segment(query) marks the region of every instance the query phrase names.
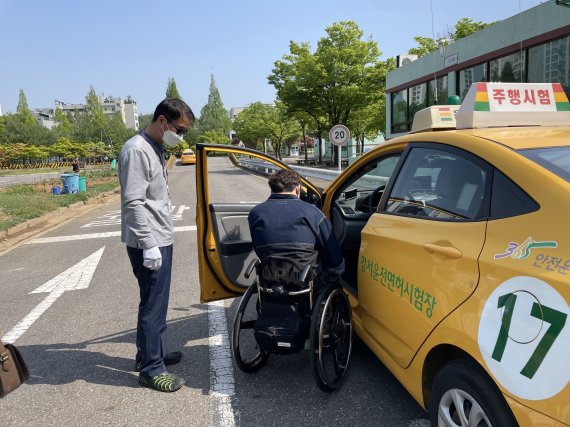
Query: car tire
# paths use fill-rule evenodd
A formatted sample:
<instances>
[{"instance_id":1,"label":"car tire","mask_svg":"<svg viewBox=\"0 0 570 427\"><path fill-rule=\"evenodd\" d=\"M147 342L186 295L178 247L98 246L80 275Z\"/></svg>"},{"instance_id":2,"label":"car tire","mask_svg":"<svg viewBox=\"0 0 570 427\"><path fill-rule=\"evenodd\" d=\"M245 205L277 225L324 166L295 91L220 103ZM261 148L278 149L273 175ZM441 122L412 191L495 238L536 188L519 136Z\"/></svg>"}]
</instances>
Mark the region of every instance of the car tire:
<instances>
[{"instance_id":1,"label":"car tire","mask_svg":"<svg viewBox=\"0 0 570 427\"><path fill-rule=\"evenodd\" d=\"M433 384L429 411L431 426L465 426L469 425L480 426L517 427L517 423L501 392L486 372L481 369L475 362L468 359L458 359L447 364L439 372Z\"/></svg>"}]
</instances>

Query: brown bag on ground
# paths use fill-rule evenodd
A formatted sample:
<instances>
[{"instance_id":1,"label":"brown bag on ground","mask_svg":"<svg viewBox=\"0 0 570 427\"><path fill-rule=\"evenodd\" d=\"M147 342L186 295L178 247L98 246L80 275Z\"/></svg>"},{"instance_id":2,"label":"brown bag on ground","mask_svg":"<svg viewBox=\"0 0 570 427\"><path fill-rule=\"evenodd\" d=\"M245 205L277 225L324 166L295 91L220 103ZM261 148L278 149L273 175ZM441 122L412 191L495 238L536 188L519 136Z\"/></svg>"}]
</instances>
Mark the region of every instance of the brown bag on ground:
<instances>
[{"instance_id":1,"label":"brown bag on ground","mask_svg":"<svg viewBox=\"0 0 570 427\"><path fill-rule=\"evenodd\" d=\"M0 399L18 387L27 380L29 379L29 372L25 362L17 348L11 344L3 344L0 340Z\"/></svg>"}]
</instances>

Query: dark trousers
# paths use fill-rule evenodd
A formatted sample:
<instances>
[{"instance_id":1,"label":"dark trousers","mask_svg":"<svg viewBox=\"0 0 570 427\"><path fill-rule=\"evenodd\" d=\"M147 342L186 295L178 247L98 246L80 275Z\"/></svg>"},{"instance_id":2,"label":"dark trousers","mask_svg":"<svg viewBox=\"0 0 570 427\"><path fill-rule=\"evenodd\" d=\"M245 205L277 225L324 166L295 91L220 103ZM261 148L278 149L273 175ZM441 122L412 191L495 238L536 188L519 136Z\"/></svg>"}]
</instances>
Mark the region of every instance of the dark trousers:
<instances>
[{"instance_id":1,"label":"dark trousers","mask_svg":"<svg viewBox=\"0 0 570 427\"><path fill-rule=\"evenodd\" d=\"M168 246L159 248L162 255L162 267L157 270L150 270L143 266L143 250L127 247L128 254L134 274L137 278L140 290L140 301L138 314L136 343L137 347L136 362L140 363L142 372L152 377L167 371L163 359L167 351L166 318L168 306L170 289L173 246Z\"/></svg>"}]
</instances>

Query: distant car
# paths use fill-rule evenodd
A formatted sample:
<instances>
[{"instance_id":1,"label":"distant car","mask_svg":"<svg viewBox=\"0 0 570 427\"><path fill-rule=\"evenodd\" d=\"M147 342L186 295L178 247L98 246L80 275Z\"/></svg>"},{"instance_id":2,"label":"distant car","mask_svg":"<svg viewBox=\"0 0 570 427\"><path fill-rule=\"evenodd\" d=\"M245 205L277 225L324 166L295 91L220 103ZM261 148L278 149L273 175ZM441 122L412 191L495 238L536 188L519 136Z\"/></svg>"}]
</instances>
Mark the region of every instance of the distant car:
<instances>
[{"instance_id":1,"label":"distant car","mask_svg":"<svg viewBox=\"0 0 570 427\"><path fill-rule=\"evenodd\" d=\"M433 426L570 426L570 320L570 237L566 231L570 201L570 104L559 84L522 84L474 83L461 106L434 106L416 113L411 134L395 138L361 156L322 192L303 177L303 199L314 203L329 217L347 263L342 285L351 302L353 329L429 414ZM242 273L255 255L246 217L255 203L221 203L210 201L207 153L241 153L264 160L278 168L290 167L260 152L228 146L198 144L199 161L196 166L198 245L202 302L240 295L253 281Z\"/></svg>"},{"instance_id":2,"label":"distant car","mask_svg":"<svg viewBox=\"0 0 570 427\"><path fill-rule=\"evenodd\" d=\"M196 157L194 151L191 149L185 149L182 153L180 162L182 165L187 164L195 164L196 162Z\"/></svg>"}]
</instances>

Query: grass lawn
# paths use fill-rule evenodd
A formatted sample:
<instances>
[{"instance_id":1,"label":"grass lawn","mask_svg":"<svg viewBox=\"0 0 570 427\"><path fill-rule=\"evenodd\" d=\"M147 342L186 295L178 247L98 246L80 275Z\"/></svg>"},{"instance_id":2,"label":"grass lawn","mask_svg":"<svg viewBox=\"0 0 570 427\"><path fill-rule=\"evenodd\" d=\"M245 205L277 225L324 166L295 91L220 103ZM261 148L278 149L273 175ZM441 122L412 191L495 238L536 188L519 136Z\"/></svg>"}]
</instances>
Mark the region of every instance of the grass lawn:
<instances>
[{"instance_id":1,"label":"grass lawn","mask_svg":"<svg viewBox=\"0 0 570 427\"><path fill-rule=\"evenodd\" d=\"M52 186L61 186L61 180L56 179L33 185L16 185L0 189L0 231L6 230L22 222L39 217L47 213L80 201L85 201L96 196L101 193L110 191L119 186L118 178L115 170L106 170L102 171L87 171L79 175L87 177L87 192L72 194L52 195Z\"/></svg>"}]
</instances>

